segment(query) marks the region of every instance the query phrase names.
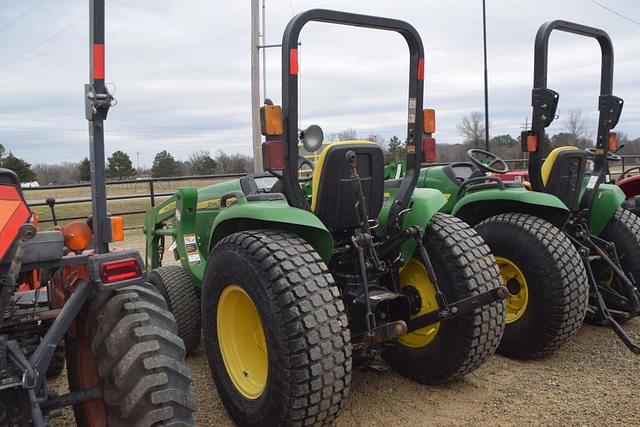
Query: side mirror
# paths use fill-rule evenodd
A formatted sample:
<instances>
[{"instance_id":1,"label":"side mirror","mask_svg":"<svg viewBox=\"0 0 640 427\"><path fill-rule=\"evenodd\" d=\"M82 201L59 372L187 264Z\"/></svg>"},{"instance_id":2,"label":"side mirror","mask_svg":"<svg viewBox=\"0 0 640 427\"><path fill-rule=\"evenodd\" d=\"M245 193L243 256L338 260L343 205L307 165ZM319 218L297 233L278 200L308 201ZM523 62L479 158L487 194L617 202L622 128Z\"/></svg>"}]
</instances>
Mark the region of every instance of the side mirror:
<instances>
[{"instance_id":1,"label":"side mirror","mask_svg":"<svg viewBox=\"0 0 640 427\"><path fill-rule=\"evenodd\" d=\"M321 147L324 140L324 136L323 131L321 127L317 125L311 125L301 132L301 137L304 149L310 153L317 151Z\"/></svg>"}]
</instances>

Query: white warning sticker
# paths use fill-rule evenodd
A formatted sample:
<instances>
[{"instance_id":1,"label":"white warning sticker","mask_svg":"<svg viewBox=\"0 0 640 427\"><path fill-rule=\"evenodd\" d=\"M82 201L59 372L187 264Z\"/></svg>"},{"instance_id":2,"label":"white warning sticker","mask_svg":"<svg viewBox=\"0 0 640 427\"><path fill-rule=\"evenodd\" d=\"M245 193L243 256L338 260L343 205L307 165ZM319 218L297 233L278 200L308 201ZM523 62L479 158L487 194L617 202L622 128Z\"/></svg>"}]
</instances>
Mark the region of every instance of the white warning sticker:
<instances>
[{"instance_id":1,"label":"white warning sticker","mask_svg":"<svg viewBox=\"0 0 640 427\"><path fill-rule=\"evenodd\" d=\"M200 264L201 261L198 250L196 237L195 234L184 235L184 241L185 251L186 251L189 264L194 265Z\"/></svg>"},{"instance_id":2,"label":"white warning sticker","mask_svg":"<svg viewBox=\"0 0 640 427\"><path fill-rule=\"evenodd\" d=\"M587 184L587 188L589 189L593 189L597 183L598 177L597 175L594 175L590 177L589 180Z\"/></svg>"}]
</instances>

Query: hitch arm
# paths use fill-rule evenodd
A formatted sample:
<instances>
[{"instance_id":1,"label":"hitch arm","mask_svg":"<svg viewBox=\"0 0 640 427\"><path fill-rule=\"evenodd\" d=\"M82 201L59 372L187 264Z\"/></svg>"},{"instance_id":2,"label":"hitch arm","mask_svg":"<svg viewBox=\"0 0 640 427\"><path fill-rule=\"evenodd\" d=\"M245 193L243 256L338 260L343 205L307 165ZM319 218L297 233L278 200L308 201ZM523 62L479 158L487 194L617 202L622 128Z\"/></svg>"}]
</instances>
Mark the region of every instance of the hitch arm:
<instances>
[{"instance_id":1,"label":"hitch arm","mask_svg":"<svg viewBox=\"0 0 640 427\"><path fill-rule=\"evenodd\" d=\"M492 290L457 301L448 305L442 310L437 310L423 315L410 320L408 324L408 333L436 323L443 320L448 320L468 313L477 308L485 306L497 301L507 298L509 292L505 287L501 286Z\"/></svg>"}]
</instances>

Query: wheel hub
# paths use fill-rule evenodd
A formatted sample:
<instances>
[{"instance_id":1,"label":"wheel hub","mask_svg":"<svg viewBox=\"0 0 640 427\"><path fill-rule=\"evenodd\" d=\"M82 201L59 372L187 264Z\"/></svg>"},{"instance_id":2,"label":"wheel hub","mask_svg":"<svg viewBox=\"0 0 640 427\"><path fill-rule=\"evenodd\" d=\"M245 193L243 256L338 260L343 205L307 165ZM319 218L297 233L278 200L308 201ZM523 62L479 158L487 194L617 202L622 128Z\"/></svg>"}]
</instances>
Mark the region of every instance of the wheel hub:
<instances>
[{"instance_id":1,"label":"wheel hub","mask_svg":"<svg viewBox=\"0 0 640 427\"><path fill-rule=\"evenodd\" d=\"M268 371L268 354L265 335L261 319L256 307L249 295L240 286L233 284L227 286L220 295L217 308L217 327L218 341L226 370L232 382L240 394L249 399L258 399L262 394L266 386Z\"/></svg>"},{"instance_id":2,"label":"wheel hub","mask_svg":"<svg viewBox=\"0 0 640 427\"><path fill-rule=\"evenodd\" d=\"M520 319L526 311L528 303L528 288L526 279L523 273L517 265L509 259L504 257L496 257L496 261L499 268L503 283L509 291L509 295L506 301L506 324L512 323Z\"/></svg>"},{"instance_id":3,"label":"wheel hub","mask_svg":"<svg viewBox=\"0 0 640 427\"><path fill-rule=\"evenodd\" d=\"M411 303L411 318L423 315L434 311L439 308L437 303L435 287L430 279L426 269L420 261L413 257L400 272L400 284L401 292L409 296ZM400 343L408 347L415 348L425 347L433 341L437 335L440 324L439 322L412 332L399 338Z\"/></svg>"}]
</instances>

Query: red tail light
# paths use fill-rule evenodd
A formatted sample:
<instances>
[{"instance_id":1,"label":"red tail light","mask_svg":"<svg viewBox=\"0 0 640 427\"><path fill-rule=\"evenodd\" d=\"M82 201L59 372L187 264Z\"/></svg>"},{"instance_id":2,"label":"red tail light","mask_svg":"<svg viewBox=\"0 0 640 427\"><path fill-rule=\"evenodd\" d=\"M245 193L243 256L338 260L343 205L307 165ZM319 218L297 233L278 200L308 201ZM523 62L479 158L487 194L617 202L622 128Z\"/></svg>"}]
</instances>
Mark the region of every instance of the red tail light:
<instances>
[{"instance_id":1,"label":"red tail light","mask_svg":"<svg viewBox=\"0 0 640 427\"><path fill-rule=\"evenodd\" d=\"M427 162L431 162L435 161L437 156L436 147L436 140L433 138L424 138L422 143L422 147L423 161Z\"/></svg>"},{"instance_id":2,"label":"red tail light","mask_svg":"<svg viewBox=\"0 0 640 427\"><path fill-rule=\"evenodd\" d=\"M262 144L263 156L263 166L265 170L285 170L285 161L284 142L277 140L267 140Z\"/></svg>"},{"instance_id":3,"label":"red tail light","mask_svg":"<svg viewBox=\"0 0 640 427\"><path fill-rule=\"evenodd\" d=\"M136 258L127 258L106 262L101 265L101 278L104 283L110 283L134 279L142 275L141 267Z\"/></svg>"}]
</instances>

